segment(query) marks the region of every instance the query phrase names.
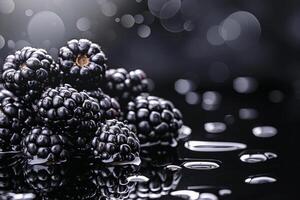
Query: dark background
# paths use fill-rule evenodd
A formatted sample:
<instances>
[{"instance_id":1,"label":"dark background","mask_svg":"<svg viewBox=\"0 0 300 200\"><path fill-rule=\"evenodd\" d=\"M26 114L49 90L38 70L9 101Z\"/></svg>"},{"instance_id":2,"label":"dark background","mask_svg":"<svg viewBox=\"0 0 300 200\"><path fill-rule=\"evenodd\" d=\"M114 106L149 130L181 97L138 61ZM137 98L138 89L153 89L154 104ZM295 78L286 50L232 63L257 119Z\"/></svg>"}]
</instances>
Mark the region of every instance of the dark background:
<instances>
[{"instance_id":1,"label":"dark background","mask_svg":"<svg viewBox=\"0 0 300 200\"><path fill-rule=\"evenodd\" d=\"M239 163L238 154L193 154L180 147L181 157L220 159L224 165L219 171L197 174L197 179L190 181L196 175L186 172L179 187L185 189L190 185L210 185L231 187L236 199L283 199L296 195L296 185L291 181L298 179L298 133L300 86L300 57L298 56L300 48L300 5L298 1L239 0L233 1L207 0L86 0L15 0L0 0L0 66L8 54L28 45L46 49L53 57L57 57L58 49L65 44L67 40L74 38L86 38L100 44L108 57L110 67L123 67L127 69L142 68L155 84L153 93L172 100L182 111L185 117L185 123L193 129L192 139L227 141L236 141L247 143L250 149L266 149L278 153L279 157L275 162L251 166ZM235 120L234 124L227 129L224 135L216 136L207 135L203 129L203 123L211 121L224 121L226 115L231 115ZM260 187L248 187L242 182L248 175L271 173L278 178L278 183ZM280 133L275 138L263 140L255 138L251 133L252 127L261 125L271 125L277 128ZM203 108L203 100L207 91L217 91L222 98L217 109L209 110ZM251 77L257 87L251 90L252 84L241 93L233 89L233 84L236 77ZM239 119L239 109L244 107L256 109L260 116L251 122ZM189 90L181 94L174 90L174 84L179 78L189 82Z\"/></svg>"}]
</instances>

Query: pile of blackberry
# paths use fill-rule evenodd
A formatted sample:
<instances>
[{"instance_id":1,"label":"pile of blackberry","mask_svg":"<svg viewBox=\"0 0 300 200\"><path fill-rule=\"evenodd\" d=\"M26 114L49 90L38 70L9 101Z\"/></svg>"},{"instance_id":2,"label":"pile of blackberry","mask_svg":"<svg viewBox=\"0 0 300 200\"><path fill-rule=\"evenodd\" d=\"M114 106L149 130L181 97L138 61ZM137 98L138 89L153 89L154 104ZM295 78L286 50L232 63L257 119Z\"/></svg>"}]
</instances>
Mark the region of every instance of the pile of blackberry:
<instances>
[{"instance_id":1,"label":"pile of blackberry","mask_svg":"<svg viewBox=\"0 0 300 200\"><path fill-rule=\"evenodd\" d=\"M178 131L183 125L182 116L179 110L169 101L149 94L149 80L146 74L140 69L128 71L123 68L113 69L109 68L106 55L100 46L86 39L74 39L67 42L66 46L60 48L57 62L45 50L27 47L17 51L12 55L7 56L1 71L2 86L0 92L0 151L21 153L27 163L46 163L55 164L68 161L76 157L84 157L106 163L119 163L136 161L140 156L140 146L160 143L169 144L178 139Z\"/></svg>"}]
</instances>

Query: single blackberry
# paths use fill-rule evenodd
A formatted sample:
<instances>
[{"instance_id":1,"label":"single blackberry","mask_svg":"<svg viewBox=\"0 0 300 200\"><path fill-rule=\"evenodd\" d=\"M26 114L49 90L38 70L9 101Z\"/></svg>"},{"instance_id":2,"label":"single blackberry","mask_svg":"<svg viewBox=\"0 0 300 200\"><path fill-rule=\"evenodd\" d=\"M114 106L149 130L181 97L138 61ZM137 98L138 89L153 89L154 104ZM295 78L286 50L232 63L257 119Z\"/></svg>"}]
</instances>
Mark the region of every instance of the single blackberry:
<instances>
[{"instance_id":1,"label":"single blackberry","mask_svg":"<svg viewBox=\"0 0 300 200\"><path fill-rule=\"evenodd\" d=\"M118 119L122 115L119 102L114 98L112 98L104 93L103 92L100 88L95 89L97 90L90 90L86 91L88 95L92 97L97 100L99 104L103 111L102 113L103 113L105 119Z\"/></svg>"},{"instance_id":2,"label":"single blackberry","mask_svg":"<svg viewBox=\"0 0 300 200\"><path fill-rule=\"evenodd\" d=\"M128 72L123 68L119 68L117 69L110 69L106 71L105 78L106 76L105 90L110 96L114 97L121 102L126 102L126 103L133 99L137 96L141 94L141 93L148 92L149 88L149 83L146 74L141 70L140 69Z\"/></svg>"},{"instance_id":3,"label":"single blackberry","mask_svg":"<svg viewBox=\"0 0 300 200\"><path fill-rule=\"evenodd\" d=\"M103 162L121 162L132 161L136 158L139 157L139 153L140 149L139 141L135 134L127 125L122 122L115 120L109 120L98 128L93 139L91 141L91 151L95 158L99 159Z\"/></svg>"},{"instance_id":4,"label":"single blackberry","mask_svg":"<svg viewBox=\"0 0 300 200\"><path fill-rule=\"evenodd\" d=\"M60 132L56 130L54 131L47 127L36 126L31 129L28 135L24 138L23 143L23 150L24 154L29 160L29 162L35 163L56 162L62 162L68 160L72 151L72 145L70 141L67 136Z\"/></svg>"},{"instance_id":5,"label":"single blackberry","mask_svg":"<svg viewBox=\"0 0 300 200\"><path fill-rule=\"evenodd\" d=\"M62 47L59 52L59 63L64 76L63 81L71 84L75 86L79 89L81 89L89 87L94 88L99 85L105 76L106 65L105 63L107 59L104 53L101 49L100 46L86 39L82 39L78 40L75 39L68 41L66 46Z\"/></svg>"},{"instance_id":6,"label":"single blackberry","mask_svg":"<svg viewBox=\"0 0 300 200\"><path fill-rule=\"evenodd\" d=\"M127 107L127 111L125 115L125 118L133 129L135 129L141 144L154 143L158 142L170 144L178 137L178 130L183 126L182 116L181 112L169 101L155 96L142 95L135 98L135 100L128 103Z\"/></svg>"},{"instance_id":7,"label":"single blackberry","mask_svg":"<svg viewBox=\"0 0 300 200\"><path fill-rule=\"evenodd\" d=\"M68 169L63 165L58 165L54 164L56 165L25 165L23 171L25 179L27 183L36 193L44 195L54 191L58 191L59 190L65 186L67 181Z\"/></svg>"},{"instance_id":8,"label":"single blackberry","mask_svg":"<svg viewBox=\"0 0 300 200\"><path fill-rule=\"evenodd\" d=\"M130 193L133 191L136 183L127 181L127 178L133 175L136 175L138 171L139 167L135 165L124 165L120 166L95 166L93 169L93 175L92 173L93 180L95 185L97 185L98 189L97 188L98 199L120 199L120 200L128 198Z\"/></svg>"},{"instance_id":9,"label":"single blackberry","mask_svg":"<svg viewBox=\"0 0 300 200\"><path fill-rule=\"evenodd\" d=\"M46 51L42 49L37 49L29 47L24 47L22 50L18 51L13 55L9 55L6 59L3 68L2 78L4 83L5 88L6 88L22 98L28 102L33 99L36 99L44 89L45 87L50 86L55 84L58 78L60 72L59 67L54 61L50 55L48 55Z\"/></svg>"},{"instance_id":10,"label":"single blackberry","mask_svg":"<svg viewBox=\"0 0 300 200\"><path fill-rule=\"evenodd\" d=\"M5 89L0 89L0 152L11 151L20 151L20 145L23 135L27 132L27 128L31 125L33 121L32 117L32 113L30 109L29 109L11 93Z\"/></svg>"}]
</instances>

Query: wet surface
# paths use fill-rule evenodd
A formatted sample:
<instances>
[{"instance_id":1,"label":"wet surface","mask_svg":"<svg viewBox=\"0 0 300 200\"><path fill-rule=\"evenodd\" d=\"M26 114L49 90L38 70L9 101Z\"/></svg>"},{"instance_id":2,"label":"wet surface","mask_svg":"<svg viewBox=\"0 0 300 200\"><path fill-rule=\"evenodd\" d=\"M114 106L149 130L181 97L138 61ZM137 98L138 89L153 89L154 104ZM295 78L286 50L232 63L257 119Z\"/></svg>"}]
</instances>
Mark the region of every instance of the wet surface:
<instances>
[{"instance_id":1,"label":"wet surface","mask_svg":"<svg viewBox=\"0 0 300 200\"><path fill-rule=\"evenodd\" d=\"M291 145L297 138L295 134L297 118L287 115L297 104L292 99L276 103L271 102L265 89L250 93L240 94L234 91L227 91L203 92L203 101L195 105L190 105L185 102L184 94L174 94L173 99L177 98L175 104L180 105L185 118L186 126L180 130L179 141L176 147L156 145L142 148L141 157L141 162L113 165L95 163L88 160L75 159L70 163L62 163L57 165L31 164L25 164L16 151L0 155L0 199L90 199L178 199L201 200L236 199L261 199L268 200L294 198L297 193L292 189L296 187L289 179L299 177L296 171L299 166L294 158L293 150L297 148ZM211 110L201 106L206 105L214 105ZM282 93L288 94L290 90L282 91ZM202 91L195 91L200 95Z\"/></svg>"}]
</instances>

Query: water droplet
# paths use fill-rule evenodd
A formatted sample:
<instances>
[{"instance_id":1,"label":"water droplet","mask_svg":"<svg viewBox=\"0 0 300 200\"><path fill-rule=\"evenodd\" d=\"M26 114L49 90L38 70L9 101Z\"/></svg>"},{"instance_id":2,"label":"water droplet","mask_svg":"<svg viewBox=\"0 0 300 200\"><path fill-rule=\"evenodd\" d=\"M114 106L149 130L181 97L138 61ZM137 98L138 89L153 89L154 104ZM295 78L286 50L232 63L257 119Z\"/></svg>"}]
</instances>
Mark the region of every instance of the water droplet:
<instances>
[{"instance_id":1,"label":"water droplet","mask_svg":"<svg viewBox=\"0 0 300 200\"><path fill-rule=\"evenodd\" d=\"M198 200L218 200L218 198L215 194L209 193L201 193Z\"/></svg>"},{"instance_id":2,"label":"water droplet","mask_svg":"<svg viewBox=\"0 0 300 200\"><path fill-rule=\"evenodd\" d=\"M5 45L5 40L3 36L1 34L0 37L0 49L2 49Z\"/></svg>"},{"instance_id":3,"label":"water droplet","mask_svg":"<svg viewBox=\"0 0 300 200\"><path fill-rule=\"evenodd\" d=\"M179 171L183 168L177 165L169 165L165 167L167 169L171 171Z\"/></svg>"},{"instance_id":4,"label":"water droplet","mask_svg":"<svg viewBox=\"0 0 300 200\"><path fill-rule=\"evenodd\" d=\"M239 111L239 118L245 120L250 120L254 119L258 117L258 111L256 109L248 108L241 108Z\"/></svg>"},{"instance_id":5,"label":"water droplet","mask_svg":"<svg viewBox=\"0 0 300 200\"><path fill-rule=\"evenodd\" d=\"M275 136L278 132L276 128L271 126L259 126L261 127L256 127L252 129L252 132L256 137L267 138Z\"/></svg>"},{"instance_id":6,"label":"water droplet","mask_svg":"<svg viewBox=\"0 0 300 200\"><path fill-rule=\"evenodd\" d=\"M1 0L0 3L0 13L4 14L8 14L12 13L15 9L15 4L13 0Z\"/></svg>"},{"instance_id":7,"label":"water droplet","mask_svg":"<svg viewBox=\"0 0 300 200\"><path fill-rule=\"evenodd\" d=\"M248 146L246 145L241 143L229 142L220 142L202 141L188 141L184 143L185 148L186 148L192 151L203 152L222 152L240 150L244 149Z\"/></svg>"},{"instance_id":8,"label":"water droplet","mask_svg":"<svg viewBox=\"0 0 300 200\"><path fill-rule=\"evenodd\" d=\"M219 195L222 196L231 195L232 193L233 192L229 189L223 189L219 190Z\"/></svg>"},{"instance_id":9,"label":"water droplet","mask_svg":"<svg viewBox=\"0 0 300 200\"><path fill-rule=\"evenodd\" d=\"M217 109L221 101L221 97L220 93L219 93L215 91L207 91L203 93L202 100L202 107L203 109L208 111L215 110Z\"/></svg>"},{"instance_id":10,"label":"water droplet","mask_svg":"<svg viewBox=\"0 0 300 200\"><path fill-rule=\"evenodd\" d=\"M267 156L268 159L273 159L278 157L278 155L274 153L270 152L265 152L264 155Z\"/></svg>"},{"instance_id":11,"label":"water droplet","mask_svg":"<svg viewBox=\"0 0 300 200\"><path fill-rule=\"evenodd\" d=\"M215 162L207 161L194 161L190 162L187 162L183 164L183 166L189 169L200 170L210 170L215 169L220 167L220 165Z\"/></svg>"},{"instance_id":12,"label":"water droplet","mask_svg":"<svg viewBox=\"0 0 300 200\"><path fill-rule=\"evenodd\" d=\"M58 43L64 38L65 32L65 27L64 23L60 17L55 13L50 11L42 11L37 13L31 18L27 28L28 35L31 41L34 45L40 45L43 41L48 40L50 40L54 45L54 43ZM47 24L47 26L44 25Z\"/></svg>"},{"instance_id":13,"label":"water droplet","mask_svg":"<svg viewBox=\"0 0 300 200\"><path fill-rule=\"evenodd\" d=\"M186 102L191 105L195 105L199 103L200 99L199 94L195 92L188 92L185 97Z\"/></svg>"},{"instance_id":14,"label":"water droplet","mask_svg":"<svg viewBox=\"0 0 300 200\"><path fill-rule=\"evenodd\" d=\"M225 124L221 122L209 122L204 124L204 129L209 133L221 133L225 131L226 129L226 124Z\"/></svg>"},{"instance_id":15,"label":"water droplet","mask_svg":"<svg viewBox=\"0 0 300 200\"><path fill-rule=\"evenodd\" d=\"M191 80L185 79L178 79L175 83L174 87L176 92L180 94L186 94L192 90L194 89L194 84Z\"/></svg>"},{"instance_id":16,"label":"water droplet","mask_svg":"<svg viewBox=\"0 0 300 200\"><path fill-rule=\"evenodd\" d=\"M137 30L138 35L142 38L146 38L150 36L151 34L151 28L147 25L140 25Z\"/></svg>"},{"instance_id":17,"label":"water droplet","mask_svg":"<svg viewBox=\"0 0 300 200\"><path fill-rule=\"evenodd\" d=\"M174 191L169 194L172 196L179 197L184 199L191 200L198 200L200 195L199 192L194 191L190 190L177 190L179 191Z\"/></svg>"},{"instance_id":18,"label":"water droplet","mask_svg":"<svg viewBox=\"0 0 300 200\"><path fill-rule=\"evenodd\" d=\"M25 12L25 15L29 17L33 15L34 14L33 10L29 9L28 8Z\"/></svg>"},{"instance_id":19,"label":"water droplet","mask_svg":"<svg viewBox=\"0 0 300 200\"><path fill-rule=\"evenodd\" d=\"M258 87L258 83L257 83L256 79L255 79L251 77L239 77L235 79L234 78L233 84L233 88L234 88L236 92L241 93L250 93L254 92L257 88Z\"/></svg>"},{"instance_id":20,"label":"water droplet","mask_svg":"<svg viewBox=\"0 0 300 200\"><path fill-rule=\"evenodd\" d=\"M270 101L274 103L278 103L282 102L283 98L284 100L284 95L281 91L277 90L274 90L269 93L269 97Z\"/></svg>"},{"instance_id":21,"label":"water droplet","mask_svg":"<svg viewBox=\"0 0 300 200\"><path fill-rule=\"evenodd\" d=\"M90 20L88 18L84 17L83 17L79 19L78 19L76 23L76 27L81 31L86 31L90 29L91 25Z\"/></svg>"},{"instance_id":22,"label":"water droplet","mask_svg":"<svg viewBox=\"0 0 300 200\"><path fill-rule=\"evenodd\" d=\"M275 178L267 176L251 176L253 177L248 177L245 181L245 183L252 184L261 184L272 183L278 181Z\"/></svg>"},{"instance_id":23,"label":"water droplet","mask_svg":"<svg viewBox=\"0 0 300 200\"><path fill-rule=\"evenodd\" d=\"M135 176L131 176L126 179L130 182L148 182L149 180L149 178L145 176L139 175L133 175Z\"/></svg>"},{"instance_id":24,"label":"water droplet","mask_svg":"<svg viewBox=\"0 0 300 200\"><path fill-rule=\"evenodd\" d=\"M135 21L134 17L132 15L126 14L125 16L124 14L121 18L121 21L122 25L126 28L130 28L134 25Z\"/></svg>"},{"instance_id":25,"label":"water droplet","mask_svg":"<svg viewBox=\"0 0 300 200\"><path fill-rule=\"evenodd\" d=\"M189 127L184 125L178 130L178 138L176 139L181 140L187 139L191 134L192 132L192 129Z\"/></svg>"},{"instance_id":26,"label":"water droplet","mask_svg":"<svg viewBox=\"0 0 300 200\"><path fill-rule=\"evenodd\" d=\"M140 14L138 14L134 16L135 22L135 23L140 24L142 24L144 21L144 16Z\"/></svg>"},{"instance_id":27,"label":"water droplet","mask_svg":"<svg viewBox=\"0 0 300 200\"><path fill-rule=\"evenodd\" d=\"M254 163L265 162L268 158L263 154L258 153L254 154L244 154L240 156L240 160L243 162L250 163Z\"/></svg>"},{"instance_id":28,"label":"water droplet","mask_svg":"<svg viewBox=\"0 0 300 200\"><path fill-rule=\"evenodd\" d=\"M112 16L116 15L116 14L118 10L118 9L115 3L111 1L105 1L105 2L101 4L101 10L104 15L108 17L112 17Z\"/></svg>"}]
</instances>

